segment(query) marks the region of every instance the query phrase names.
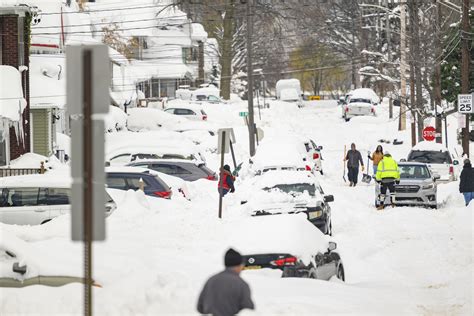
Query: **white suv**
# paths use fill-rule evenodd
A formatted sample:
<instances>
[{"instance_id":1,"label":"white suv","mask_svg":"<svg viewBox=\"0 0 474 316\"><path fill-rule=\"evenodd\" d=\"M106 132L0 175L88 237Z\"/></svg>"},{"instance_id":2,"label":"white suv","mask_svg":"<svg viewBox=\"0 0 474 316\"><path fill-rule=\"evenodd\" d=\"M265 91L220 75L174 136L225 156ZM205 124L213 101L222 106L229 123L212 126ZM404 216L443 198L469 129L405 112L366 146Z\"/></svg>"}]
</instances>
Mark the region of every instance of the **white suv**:
<instances>
[{"instance_id":1,"label":"white suv","mask_svg":"<svg viewBox=\"0 0 474 316\"><path fill-rule=\"evenodd\" d=\"M30 175L26 176L16 176L0 178L0 222L7 224L26 225L38 225L43 224L56 217L70 212L71 181L69 177L65 177L46 175ZM112 198L106 192L106 218L116 209L116 205Z\"/></svg>"}]
</instances>

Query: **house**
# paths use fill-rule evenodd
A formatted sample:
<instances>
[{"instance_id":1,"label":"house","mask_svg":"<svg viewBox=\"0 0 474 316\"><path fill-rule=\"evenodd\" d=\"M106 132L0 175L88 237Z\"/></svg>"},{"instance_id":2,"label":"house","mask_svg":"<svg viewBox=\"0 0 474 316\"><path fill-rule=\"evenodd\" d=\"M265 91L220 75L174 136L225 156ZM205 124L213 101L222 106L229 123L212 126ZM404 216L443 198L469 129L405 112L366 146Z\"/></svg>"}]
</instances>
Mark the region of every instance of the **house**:
<instances>
[{"instance_id":1,"label":"house","mask_svg":"<svg viewBox=\"0 0 474 316\"><path fill-rule=\"evenodd\" d=\"M29 77L29 42L30 34L28 33L30 20L36 21L37 8L24 5L19 5L5 6L9 2L5 2L4 6L0 7L0 65L2 65L1 77L0 102L0 165L5 165L9 164L10 159L14 159L29 151L30 147L29 102L30 98ZM16 4L16 1L11 3Z\"/></svg>"}]
</instances>

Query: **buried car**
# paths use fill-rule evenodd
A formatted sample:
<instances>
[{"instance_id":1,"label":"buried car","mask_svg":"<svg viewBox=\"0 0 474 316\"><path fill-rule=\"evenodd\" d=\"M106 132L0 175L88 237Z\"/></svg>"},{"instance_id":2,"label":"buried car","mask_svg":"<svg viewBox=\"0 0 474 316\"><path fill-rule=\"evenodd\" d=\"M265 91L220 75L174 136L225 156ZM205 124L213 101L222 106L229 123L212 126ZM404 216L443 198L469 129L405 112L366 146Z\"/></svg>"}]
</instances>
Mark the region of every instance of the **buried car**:
<instances>
[{"instance_id":1,"label":"buried car","mask_svg":"<svg viewBox=\"0 0 474 316\"><path fill-rule=\"evenodd\" d=\"M233 246L243 254L245 270L257 270L266 268L282 270L282 277L301 277L328 280L335 276L341 280L345 281L344 267L340 255L336 250L337 244L329 240L315 227L309 223L304 215L288 215L255 217L243 221L235 231L240 232L231 241ZM243 230L247 234L241 234Z\"/></svg>"},{"instance_id":2,"label":"buried car","mask_svg":"<svg viewBox=\"0 0 474 316\"><path fill-rule=\"evenodd\" d=\"M269 171L261 176L251 179L246 187L241 187L241 196L245 196L248 200L241 200L241 204L245 204L249 202L247 206L251 211L252 216L292 214L304 213L310 222L325 234L332 235L331 207L329 203L334 201L333 195L326 195L319 183L309 172L281 171Z\"/></svg>"},{"instance_id":3,"label":"buried car","mask_svg":"<svg viewBox=\"0 0 474 316\"><path fill-rule=\"evenodd\" d=\"M433 208L437 208L437 185L436 181L440 179L439 175L433 173L426 164L415 162L401 162L398 164L400 172L400 183L395 186L395 200L394 204L400 206L406 205L415 206L423 206ZM376 197L378 197L380 192L380 185L376 185ZM390 203L389 194L385 198L384 204L389 205ZM375 204L377 208L380 203L377 198Z\"/></svg>"}]
</instances>

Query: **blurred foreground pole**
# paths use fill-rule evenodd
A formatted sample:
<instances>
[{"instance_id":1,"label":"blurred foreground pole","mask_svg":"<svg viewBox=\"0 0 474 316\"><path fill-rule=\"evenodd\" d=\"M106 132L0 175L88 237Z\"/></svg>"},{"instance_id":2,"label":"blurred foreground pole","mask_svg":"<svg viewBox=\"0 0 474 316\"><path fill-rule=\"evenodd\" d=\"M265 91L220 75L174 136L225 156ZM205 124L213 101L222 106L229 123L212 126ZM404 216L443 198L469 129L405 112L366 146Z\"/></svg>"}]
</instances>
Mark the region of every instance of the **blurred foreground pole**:
<instances>
[{"instance_id":1,"label":"blurred foreground pole","mask_svg":"<svg viewBox=\"0 0 474 316\"><path fill-rule=\"evenodd\" d=\"M462 38L462 54L461 77L461 94L469 94L470 87L469 86L470 59L469 52L469 39L470 35L469 31L470 27L469 16L470 4L470 0L463 0L462 11L461 40ZM466 118L465 127L463 137L463 150L465 154L469 157L469 136L470 122L469 118L470 114L465 114Z\"/></svg>"},{"instance_id":2,"label":"blurred foreground pole","mask_svg":"<svg viewBox=\"0 0 474 316\"><path fill-rule=\"evenodd\" d=\"M247 36L247 75L248 85L247 83L248 93L247 95L248 99L248 109L249 123L248 127L249 131L249 148L250 156L253 157L256 151L255 144L255 126L254 121L253 90L253 76L252 53L252 43L253 21L253 14L251 11L251 6L252 0L246 0Z\"/></svg>"},{"instance_id":3,"label":"blurred foreground pole","mask_svg":"<svg viewBox=\"0 0 474 316\"><path fill-rule=\"evenodd\" d=\"M407 102L406 93L406 7L405 3L402 3L400 8L401 10L401 20L400 47L401 59L400 63L401 93L400 111L399 122L399 130L406 130L406 100Z\"/></svg>"}]
</instances>

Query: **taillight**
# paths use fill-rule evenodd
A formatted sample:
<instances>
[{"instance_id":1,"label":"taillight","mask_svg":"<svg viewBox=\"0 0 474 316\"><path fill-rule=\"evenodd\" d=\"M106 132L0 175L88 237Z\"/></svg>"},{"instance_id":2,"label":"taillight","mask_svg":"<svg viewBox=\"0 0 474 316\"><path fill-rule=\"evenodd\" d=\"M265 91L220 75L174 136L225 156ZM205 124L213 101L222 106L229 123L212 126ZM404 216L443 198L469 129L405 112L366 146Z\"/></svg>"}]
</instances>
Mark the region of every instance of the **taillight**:
<instances>
[{"instance_id":1,"label":"taillight","mask_svg":"<svg viewBox=\"0 0 474 316\"><path fill-rule=\"evenodd\" d=\"M216 181L217 179L215 175L208 175L206 179L213 181Z\"/></svg>"},{"instance_id":2,"label":"taillight","mask_svg":"<svg viewBox=\"0 0 474 316\"><path fill-rule=\"evenodd\" d=\"M159 197L169 199L171 198L172 192L170 191L156 191L152 193Z\"/></svg>"},{"instance_id":3,"label":"taillight","mask_svg":"<svg viewBox=\"0 0 474 316\"><path fill-rule=\"evenodd\" d=\"M312 170L310 166L306 165L306 171L311 171Z\"/></svg>"},{"instance_id":4,"label":"taillight","mask_svg":"<svg viewBox=\"0 0 474 316\"><path fill-rule=\"evenodd\" d=\"M270 262L270 264L276 266L280 266L295 265L296 261L297 263L297 258L295 257L288 257L286 258L278 259Z\"/></svg>"},{"instance_id":5,"label":"taillight","mask_svg":"<svg viewBox=\"0 0 474 316\"><path fill-rule=\"evenodd\" d=\"M203 121L207 120L207 115L203 115L202 118L202 120L205 120Z\"/></svg>"},{"instance_id":6,"label":"taillight","mask_svg":"<svg viewBox=\"0 0 474 316\"><path fill-rule=\"evenodd\" d=\"M454 174L454 167L451 165L449 168L449 172L450 174Z\"/></svg>"},{"instance_id":7,"label":"taillight","mask_svg":"<svg viewBox=\"0 0 474 316\"><path fill-rule=\"evenodd\" d=\"M319 154L317 153L313 153L313 159L319 159Z\"/></svg>"},{"instance_id":8,"label":"taillight","mask_svg":"<svg viewBox=\"0 0 474 316\"><path fill-rule=\"evenodd\" d=\"M349 108L347 107L345 107L345 112L349 112Z\"/></svg>"},{"instance_id":9,"label":"taillight","mask_svg":"<svg viewBox=\"0 0 474 316\"><path fill-rule=\"evenodd\" d=\"M371 108L371 113L375 113L375 109L373 108Z\"/></svg>"}]
</instances>

